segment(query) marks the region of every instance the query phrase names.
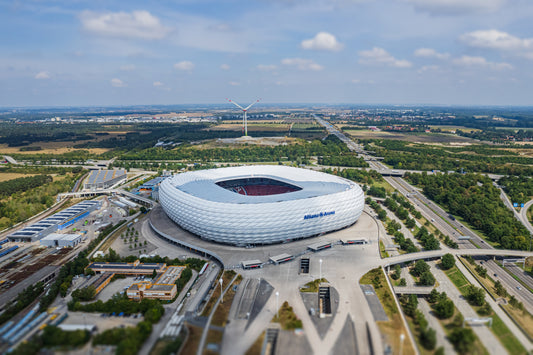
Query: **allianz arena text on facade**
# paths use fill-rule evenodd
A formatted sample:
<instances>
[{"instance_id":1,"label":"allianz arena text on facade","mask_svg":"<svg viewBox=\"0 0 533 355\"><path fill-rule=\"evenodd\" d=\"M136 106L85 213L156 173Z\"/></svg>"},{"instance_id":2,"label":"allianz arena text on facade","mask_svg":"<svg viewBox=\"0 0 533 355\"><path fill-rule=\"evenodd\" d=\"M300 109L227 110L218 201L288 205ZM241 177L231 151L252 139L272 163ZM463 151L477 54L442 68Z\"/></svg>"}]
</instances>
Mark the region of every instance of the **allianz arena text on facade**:
<instances>
[{"instance_id":1,"label":"allianz arena text on facade","mask_svg":"<svg viewBox=\"0 0 533 355\"><path fill-rule=\"evenodd\" d=\"M354 182L332 175L300 168L262 165L224 168L181 173L165 180L161 183L159 197L162 208L171 219L185 229L207 240L239 246L278 243L314 236L353 225L361 215L364 205L364 194L361 188Z\"/></svg>"}]
</instances>

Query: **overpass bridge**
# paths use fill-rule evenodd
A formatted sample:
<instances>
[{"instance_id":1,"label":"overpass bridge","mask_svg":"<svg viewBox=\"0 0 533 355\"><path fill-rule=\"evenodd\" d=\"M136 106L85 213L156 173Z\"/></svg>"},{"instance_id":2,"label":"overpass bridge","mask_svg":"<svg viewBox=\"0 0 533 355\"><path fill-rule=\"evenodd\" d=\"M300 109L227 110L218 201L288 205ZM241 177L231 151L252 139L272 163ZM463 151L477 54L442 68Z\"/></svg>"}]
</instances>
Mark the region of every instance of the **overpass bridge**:
<instances>
[{"instance_id":1,"label":"overpass bridge","mask_svg":"<svg viewBox=\"0 0 533 355\"><path fill-rule=\"evenodd\" d=\"M140 204L145 206L152 207L155 205L155 201L132 193L121 189L102 189L104 190L86 191L63 193L58 195L58 199L60 200L64 198L71 197L79 198L96 196L99 195L120 195Z\"/></svg>"},{"instance_id":2,"label":"overpass bridge","mask_svg":"<svg viewBox=\"0 0 533 355\"><path fill-rule=\"evenodd\" d=\"M529 251L498 249L479 249L458 249L436 250L404 254L383 259L383 266L387 268L393 265L404 263L407 263L418 260L426 260L439 259L444 255L449 253L456 256L466 255L475 256L488 256L515 257L520 258L533 257L533 252Z\"/></svg>"},{"instance_id":3,"label":"overpass bridge","mask_svg":"<svg viewBox=\"0 0 533 355\"><path fill-rule=\"evenodd\" d=\"M394 286L393 289L395 294L406 294L425 295L429 295L435 286Z\"/></svg>"}]
</instances>

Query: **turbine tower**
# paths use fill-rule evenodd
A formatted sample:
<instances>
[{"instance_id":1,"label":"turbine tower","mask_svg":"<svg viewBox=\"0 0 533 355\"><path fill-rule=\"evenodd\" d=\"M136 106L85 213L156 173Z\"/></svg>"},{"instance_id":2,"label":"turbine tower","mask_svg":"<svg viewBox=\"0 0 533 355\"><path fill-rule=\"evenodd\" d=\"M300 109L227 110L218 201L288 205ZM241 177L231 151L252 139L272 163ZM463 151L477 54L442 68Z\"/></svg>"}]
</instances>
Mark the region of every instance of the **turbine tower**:
<instances>
[{"instance_id":1,"label":"turbine tower","mask_svg":"<svg viewBox=\"0 0 533 355\"><path fill-rule=\"evenodd\" d=\"M243 131L245 136L247 136L247 110L249 109L255 104L261 100L259 99L258 99L245 108L244 108L234 101L230 100L232 99L227 99L229 102L233 104L239 108L243 111Z\"/></svg>"}]
</instances>

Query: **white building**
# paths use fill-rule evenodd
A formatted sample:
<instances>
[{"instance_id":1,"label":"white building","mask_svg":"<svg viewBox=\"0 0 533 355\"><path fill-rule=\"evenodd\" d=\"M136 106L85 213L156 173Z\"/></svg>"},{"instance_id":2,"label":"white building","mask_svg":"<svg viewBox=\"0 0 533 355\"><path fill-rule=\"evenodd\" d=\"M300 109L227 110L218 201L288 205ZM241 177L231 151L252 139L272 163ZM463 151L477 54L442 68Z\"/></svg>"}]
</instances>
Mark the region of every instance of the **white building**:
<instances>
[{"instance_id":1,"label":"white building","mask_svg":"<svg viewBox=\"0 0 533 355\"><path fill-rule=\"evenodd\" d=\"M40 240L40 244L47 247L75 247L81 242L82 238L81 234L63 234L53 233L48 235Z\"/></svg>"}]
</instances>

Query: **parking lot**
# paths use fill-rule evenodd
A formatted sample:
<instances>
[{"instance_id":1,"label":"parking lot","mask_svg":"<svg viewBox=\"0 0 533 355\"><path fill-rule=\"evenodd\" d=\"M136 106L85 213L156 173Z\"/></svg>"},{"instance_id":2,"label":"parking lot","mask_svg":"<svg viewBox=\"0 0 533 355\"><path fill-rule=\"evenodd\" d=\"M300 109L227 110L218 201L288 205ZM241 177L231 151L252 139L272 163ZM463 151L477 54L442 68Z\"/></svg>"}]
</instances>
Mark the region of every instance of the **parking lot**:
<instances>
[{"instance_id":1,"label":"parking lot","mask_svg":"<svg viewBox=\"0 0 533 355\"><path fill-rule=\"evenodd\" d=\"M142 315L136 317L132 315L128 317L108 316L103 317L101 313L68 312L68 316L62 324L85 325L96 325L98 333L108 329L123 326L125 327L134 326L138 323L143 320Z\"/></svg>"},{"instance_id":2,"label":"parking lot","mask_svg":"<svg viewBox=\"0 0 533 355\"><path fill-rule=\"evenodd\" d=\"M97 300L100 300L104 302L110 299L114 294L122 292L133 283L135 282L135 277L127 277L123 279L118 279L109 283L97 296Z\"/></svg>"}]
</instances>

